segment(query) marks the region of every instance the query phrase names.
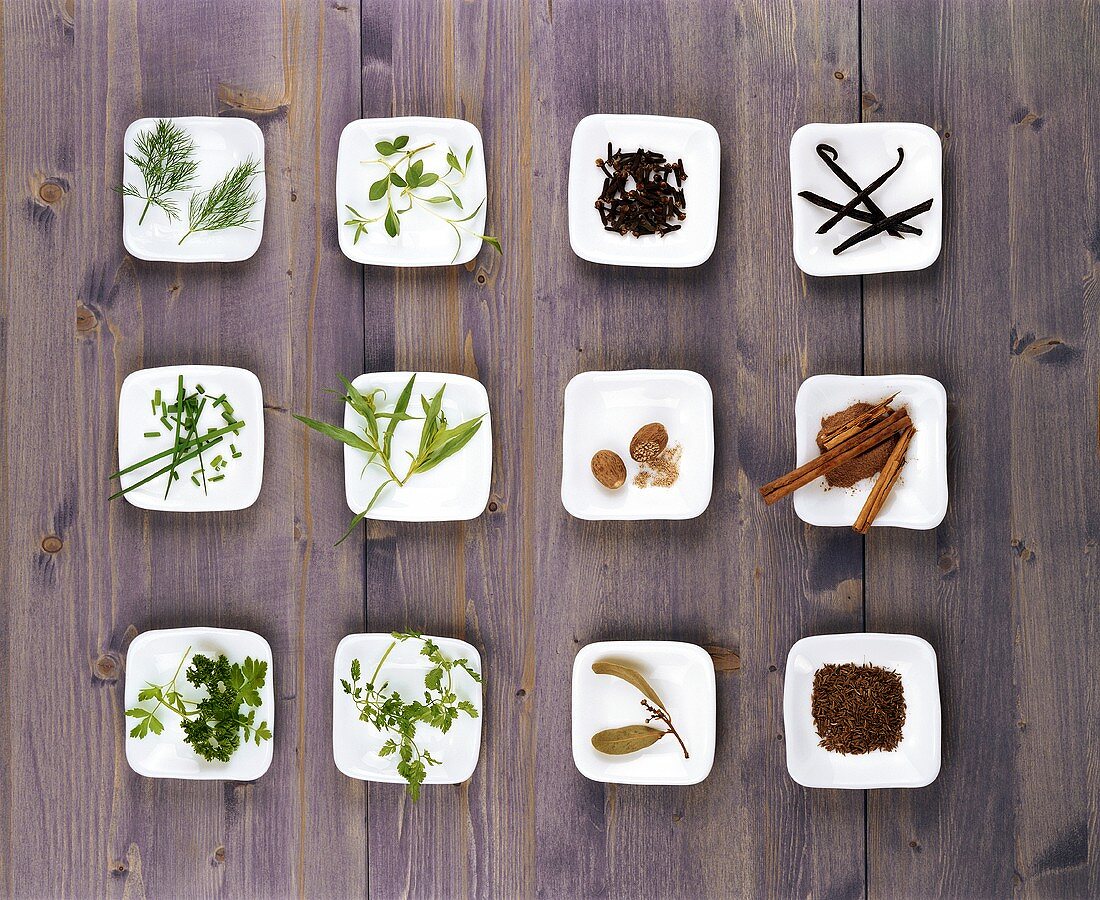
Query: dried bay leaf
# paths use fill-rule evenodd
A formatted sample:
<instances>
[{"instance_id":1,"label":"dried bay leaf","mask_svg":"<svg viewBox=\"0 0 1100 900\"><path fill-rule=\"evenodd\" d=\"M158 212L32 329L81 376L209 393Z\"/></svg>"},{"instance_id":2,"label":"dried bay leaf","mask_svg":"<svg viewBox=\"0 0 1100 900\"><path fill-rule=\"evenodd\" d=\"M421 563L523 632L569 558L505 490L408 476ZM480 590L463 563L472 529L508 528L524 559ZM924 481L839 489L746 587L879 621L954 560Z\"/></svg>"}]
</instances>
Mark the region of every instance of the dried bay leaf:
<instances>
[{"instance_id":1,"label":"dried bay leaf","mask_svg":"<svg viewBox=\"0 0 1100 900\"><path fill-rule=\"evenodd\" d=\"M627 666L617 663L604 660L593 663L592 669L596 674L611 675L628 682L652 702L667 713L667 709L656 692L639 672Z\"/></svg>"},{"instance_id":2,"label":"dried bay leaf","mask_svg":"<svg viewBox=\"0 0 1100 900\"><path fill-rule=\"evenodd\" d=\"M596 733L591 739L592 746L599 752L611 755L624 755L636 752L652 745L668 732L645 725L637 724L609 729Z\"/></svg>"}]
</instances>

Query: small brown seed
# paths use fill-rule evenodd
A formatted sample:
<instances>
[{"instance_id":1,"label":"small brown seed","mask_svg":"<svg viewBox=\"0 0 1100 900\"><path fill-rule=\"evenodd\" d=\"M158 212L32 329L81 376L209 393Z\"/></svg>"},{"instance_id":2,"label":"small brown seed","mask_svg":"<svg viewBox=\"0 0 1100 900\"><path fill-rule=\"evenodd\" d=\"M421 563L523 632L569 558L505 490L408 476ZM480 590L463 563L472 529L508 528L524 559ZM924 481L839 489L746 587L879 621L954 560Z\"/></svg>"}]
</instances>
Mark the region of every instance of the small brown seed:
<instances>
[{"instance_id":1,"label":"small brown seed","mask_svg":"<svg viewBox=\"0 0 1100 900\"><path fill-rule=\"evenodd\" d=\"M626 481L627 473L625 464L618 454L610 450L599 450L591 459L591 468L593 475L601 484L612 490L620 488Z\"/></svg>"},{"instance_id":2,"label":"small brown seed","mask_svg":"<svg viewBox=\"0 0 1100 900\"><path fill-rule=\"evenodd\" d=\"M639 429L630 442L630 455L636 462L649 462L657 458L667 448L669 437L667 431L661 423L650 423Z\"/></svg>"}]
</instances>

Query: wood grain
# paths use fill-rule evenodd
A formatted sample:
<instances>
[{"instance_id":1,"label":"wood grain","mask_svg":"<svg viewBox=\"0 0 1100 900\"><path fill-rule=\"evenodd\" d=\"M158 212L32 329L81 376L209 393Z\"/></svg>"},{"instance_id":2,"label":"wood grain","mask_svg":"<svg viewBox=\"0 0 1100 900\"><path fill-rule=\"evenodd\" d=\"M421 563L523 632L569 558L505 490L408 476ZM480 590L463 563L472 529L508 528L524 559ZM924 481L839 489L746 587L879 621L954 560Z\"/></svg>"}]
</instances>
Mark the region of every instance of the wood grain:
<instances>
[{"instance_id":1,"label":"wood grain","mask_svg":"<svg viewBox=\"0 0 1100 900\"><path fill-rule=\"evenodd\" d=\"M945 383L950 401L950 509L936 532L875 532L867 540L867 628L907 631L929 638L939 654L945 725L942 775L932 787L912 792L873 792L869 798L868 892L874 896L1088 896L1096 891L1100 857L1089 837L1097 821L1098 772L1094 753L1081 738L1100 727L1096 688L1088 658L1097 645L1097 312L1096 149L1100 124L1095 105L1097 8L1093 5L1035 3L901 6L874 1L863 5L865 106L870 120L924 121L939 130L945 149L945 248L940 262L923 274L866 278L865 348L868 373L904 371L932 375Z\"/></svg>"},{"instance_id":2,"label":"wood grain","mask_svg":"<svg viewBox=\"0 0 1100 900\"><path fill-rule=\"evenodd\" d=\"M1100 273L1100 17L1095 3L700 0L415 0L190 4L49 0L0 3L0 500L7 537L0 575L0 891L11 897L760 897L1095 896L1100 893L1100 769L1091 737L1100 726L1100 684L1087 664L1098 643L1098 277ZM949 392L951 509L934 532L874 529L869 537L801 525L788 503L765 510L755 489L791 466L794 392L808 374L865 371L933 374ZM939 652L945 740L943 774L929 789L862 793L802 790L785 773L781 678L788 647L802 635L866 628L923 634ZM373 523L334 549L347 521L340 450L292 422L292 411L336 420L335 376L397 367L467 373L486 383L494 417L494 471L489 510L476 521L425 526ZM859 121L926 121L945 146L945 243L941 260L927 272L835 280L802 277L790 254L788 145L805 121ZM561 396L570 377L589 368L694 368L715 387L717 450L713 503L700 519L677 523L588 523L570 519L559 502ZM331 659L343 634L406 627L468 638L481 649L487 677L482 760L468 784L430 787L414 807L396 785L364 784L339 775L331 759ZM566 184L573 127L592 111L696 116L716 125L724 147L719 242L711 261L690 271L616 269L583 263L568 249ZM277 705L275 763L254 784L145 781L125 765L122 692L127 644L140 630L188 624L251 627L272 641ZM505 244L465 267L411 270L355 266L339 253L332 193L339 130L358 116L456 115L483 130L490 192L488 226ZM106 502L119 384L135 368L177 362L242 364L260 375L268 411L264 492L250 511L181 518ZM262 248L250 262L225 266L144 264L124 254L117 195L123 130L139 115L242 115L259 123L267 143L268 212ZM654 637L698 641L720 662L717 757L709 779L692 788L609 787L584 780L569 756L569 675L576 650L595 639Z\"/></svg>"}]
</instances>

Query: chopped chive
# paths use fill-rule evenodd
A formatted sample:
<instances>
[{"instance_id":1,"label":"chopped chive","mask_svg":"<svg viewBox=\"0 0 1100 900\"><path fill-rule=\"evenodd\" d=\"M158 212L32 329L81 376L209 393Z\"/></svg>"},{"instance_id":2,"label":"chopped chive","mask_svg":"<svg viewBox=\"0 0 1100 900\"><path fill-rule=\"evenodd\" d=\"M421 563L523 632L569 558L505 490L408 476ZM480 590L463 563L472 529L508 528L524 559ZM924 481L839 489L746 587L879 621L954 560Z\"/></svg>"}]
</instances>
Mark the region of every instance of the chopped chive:
<instances>
[{"instance_id":1,"label":"chopped chive","mask_svg":"<svg viewBox=\"0 0 1100 900\"><path fill-rule=\"evenodd\" d=\"M161 437L161 432L155 431L149 431L144 433L144 437L149 438Z\"/></svg>"},{"instance_id":2,"label":"chopped chive","mask_svg":"<svg viewBox=\"0 0 1100 900\"><path fill-rule=\"evenodd\" d=\"M222 393L219 397L214 400L213 404L215 407L223 405L226 401L226 394Z\"/></svg>"},{"instance_id":3,"label":"chopped chive","mask_svg":"<svg viewBox=\"0 0 1100 900\"><path fill-rule=\"evenodd\" d=\"M225 474L219 474L214 476L210 480L211 482L215 482L225 479Z\"/></svg>"},{"instance_id":4,"label":"chopped chive","mask_svg":"<svg viewBox=\"0 0 1100 900\"><path fill-rule=\"evenodd\" d=\"M162 401L162 392L159 388L155 390L154 398L153 402L155 406L161 405Z\"/></svg>"},{"instance_id":5,"label":"chopped chive","mask_svg":"<svg viewBox=\"0 0 1100 900\"><path fill-rule=\"evenodd\" d=\"M231 413L223 410L221 414L223 418L226 422L233 425L235 421Z\"/></svg>"},{"instance_id":6,"label":"chopped chive","mask_svg":"<svg viewBox=\"0 0 1100 900\"><path fill-rule=\"evenodd\" d=\"M169 430L172 430L173 427L167 416L162 416L160 420L165 427Z\"/></svg>"},{"instance_id":7,"label":"chopped chive","mask_svg":"<svg viewBox=\"0 0 1100 900\"><path fill-rule=\"evenodd\" d=\"M196 392L201 394L205 393L205 390L202 384L196 384Z\"/></svg>"},{"instance_id":8,"label":"chopped chive","mask_svg":"<svg viewBox=\"0 0 1100 900\"><path fill-rule=\"evenodd\" d=\"M193 474L191 477L192 482L197 486L201 486L201 484L197 477Z\"/></svg>"},{"instance_id":9,"label":"chopped chive","mask_svg":"<svg viewBox=\"0 0 1100 900\"><path fill-rule=\"evenodd\" d=\"M217 454L211 461L211 465L215 467L215 468L219 468L224 461L224 460L221 454Z\"/></svg>"}]
</instances>

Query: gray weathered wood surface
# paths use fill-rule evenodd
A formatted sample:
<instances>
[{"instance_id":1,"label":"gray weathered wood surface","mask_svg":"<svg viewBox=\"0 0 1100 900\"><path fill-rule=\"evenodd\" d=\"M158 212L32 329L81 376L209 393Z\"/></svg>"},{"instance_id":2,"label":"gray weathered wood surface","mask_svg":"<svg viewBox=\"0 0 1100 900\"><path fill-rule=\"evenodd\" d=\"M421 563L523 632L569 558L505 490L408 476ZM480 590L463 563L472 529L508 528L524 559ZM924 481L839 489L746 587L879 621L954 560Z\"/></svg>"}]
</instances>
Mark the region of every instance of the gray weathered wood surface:
<instances>
[{"instance_id":1,"label":"gray weathered wood surface","mask_svg":"<svg viewBox=\"0 0 1100 900\"><path fill-rule=\"evenodd\" d=\"M1100 11L1093 2L589 2L219 2L4 0L0 36L0 497L7 540L0 577L0 886L11 897L244 897L1079 897L1100 895L1100 683L1091 667L1100 636L1097 380L1100 367ZM791 462L794 391L805 375L913 371L938 377L949 390L951 510L935 532L876 530L869 538L801 525L788 504L765 510L754 490ZM866 628L922 634L940 653L945 743L941 779L923 791L805 791L786 777L781 676L788 646L801 635ZM397 366L477 375L493 402L495 457L490 511L472 523L423 526L376 523L334 549L347 518L339 450L294 426L290 411L335 418L334 376ZM802 277L791 258L787 143L800 123L861 120L927 122L944 139L946 235L942 260L924 273L827 280ZM568 518L559 501L561 392L577 371L640 366L692 367L715 385L718 449L712 507L689 523L584 523ZM429 789L414 807L394 785L366 785L340 776L331 760L331 656L344 633L408 626L467 637L481 648L488 676L483 759L469 784ZM682 272L618 270L583 263L568 250L565 191L570 133L581 116L602 110L697 116L715 124L724 144L719 246L706 266ZM203 623L256 629L272 642L278 708L274 766L255 784L146 781L128 770L123 753L122 679L129 639L149 628ZM507 249L453 270L362 269L339 254L333 195L336 143L346 121L389 113L460 116L482 128L490 178L490 224ZM136 367L191 361L243 365L260 375L268 408L265 489L251 511L174 517L107 502L119 384ZM674 637L739 652L742 669L719 674L719 741L712 776L695 788L602 787L578 775L569 756L569 668L578 646L608 637ZM117 195L123 129L139 115L236 114L256 120L267 138L268 211L262 247L250 262L227 266L146 264L124 254Z\"/></svg>"}]
</instances>

